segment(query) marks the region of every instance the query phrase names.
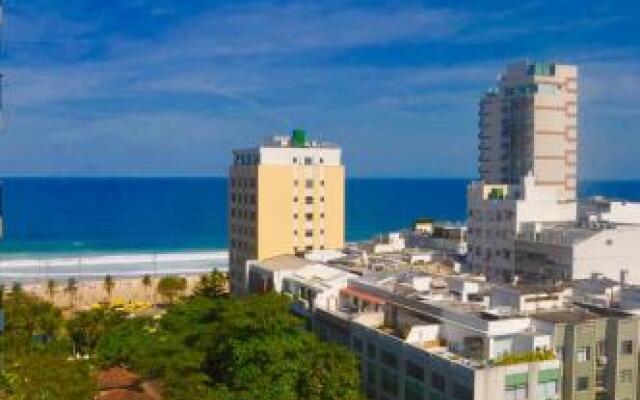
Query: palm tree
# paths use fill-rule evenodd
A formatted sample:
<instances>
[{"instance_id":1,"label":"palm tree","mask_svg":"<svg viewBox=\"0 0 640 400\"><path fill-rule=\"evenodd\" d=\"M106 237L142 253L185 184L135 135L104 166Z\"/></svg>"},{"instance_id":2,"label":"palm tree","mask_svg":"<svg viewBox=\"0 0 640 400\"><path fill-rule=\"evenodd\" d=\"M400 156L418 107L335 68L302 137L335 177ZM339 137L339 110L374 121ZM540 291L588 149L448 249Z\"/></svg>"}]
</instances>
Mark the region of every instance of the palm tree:
<instances>
[{"instance_id":1,"label":"palm tree","mask_svg":"<svg viewBox=\"0 0 640 400\"><path fill-rule=\"evenodd\" d=\"M110 274L107 274L104 279L104 288L107 294L107 299L110 303L111 296L116 284L113 278Z\"/></svg>"},{"instance_id":2,"label":"palm tree","mask_svg":"<svg viewBox=\"0 0 640 400\"><path fill-rule=\"evenodd\" d=\"M145 291L145 300L148 300L148 290L152 285L152 280L150 275L149 274L145 274L142 279L142 283Z\"/></svg>"},{"instance_id":3,"label":"palm tree","mask_svg":"<svg viewBox=\"0 0 640 400\"><path fill-rule=\"evenodd\" d=\"M70 299L71 307L75 308L75 301L78 290L78 284L76 279L72 277L68 279L66 288L63 290L69 295Z\"/></svg>"},{"instance_id":4,"label":"palm tree","mask_svg":"<svg viewBox=\"0 0 640 400\"><path fill-rule=\"evenodd\" d=\"M23 290L22 283L21 283L17 281L15 282L13 282L12 289L12 295L17 296L21 295L23 292Z\"/></svg>"},{"instance_id":5,"label":"palm tree","mask_svg":"<svg viewBox=\"0 0 640 400\"><path fill-rule=\"evenodd\" d=\"M57 285L56 281L52 279L49 279L47 282L47 292L49 296L51 303L55 302L54 301L54 298Z\"/></svg>"}]
</instances>

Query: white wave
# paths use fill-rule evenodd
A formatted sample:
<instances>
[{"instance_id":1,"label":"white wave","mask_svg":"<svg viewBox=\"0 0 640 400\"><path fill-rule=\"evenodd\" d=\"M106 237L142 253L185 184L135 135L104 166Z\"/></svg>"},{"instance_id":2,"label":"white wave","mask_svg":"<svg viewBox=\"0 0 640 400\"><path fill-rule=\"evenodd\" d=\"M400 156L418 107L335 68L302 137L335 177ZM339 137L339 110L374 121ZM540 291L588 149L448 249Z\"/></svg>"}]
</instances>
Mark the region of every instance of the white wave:
<instances>
[{"instance_id":1,"label":"white wave","mask_svg":"<svg viewBox=\"0 0 640 400\"><path fill-rule=\"evenodd\" d=\"M226 270L228 266L228 253L224 251L213 251L209 252L199 252L147 253L143 254L135 253L83 255L54 256L47 258L0 259L0 279L16 279L20 280L29 279L75 277L81 278L102 277L108 274L115 276L142 276L148 274L152 275L187 274L205 273L213 269Z\"/></svg>"},{"instance_id":2,"label":"white wave","mask_svg":"<svg viewBox=\"0 0 640 400\"><path fill-rule=\"evenodd\" d=\"M108 255L64 256L36 258L22 258L0 259L0 270L11 268L29 268L38 267L42 268L59 267L79 267L97 265L125 265L136 264L157 263L197 261L226 262L228 255L228 251L214 251L210 252L187 252L165 253L128 253Z\"/></svg>"}]
</instances>

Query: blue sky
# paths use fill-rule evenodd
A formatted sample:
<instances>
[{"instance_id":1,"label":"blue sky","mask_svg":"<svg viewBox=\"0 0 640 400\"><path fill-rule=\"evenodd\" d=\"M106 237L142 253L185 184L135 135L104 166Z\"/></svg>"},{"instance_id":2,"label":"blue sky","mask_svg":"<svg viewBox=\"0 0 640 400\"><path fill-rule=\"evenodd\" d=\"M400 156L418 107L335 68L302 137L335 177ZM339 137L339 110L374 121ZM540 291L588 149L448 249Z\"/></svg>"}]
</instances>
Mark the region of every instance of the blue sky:
<instances>
[{"instance_id":1,"label":"blue sky","mask_svg":"<svg viewBox=\"0 0 640 400\"><path fill-rule=\"evenodd\" d=\"M100 0L5 0L4 53L4 132L0 134L0 175L225 175L231 148L253 144L265 135L304 126L312 135L343 144L349 176L470 177L476 176L477 101L507 63L521 58L558 60L580 65L580 99L581 177L640 179L640 7L637 1L511 1L429 2L407 1L310 1Z\"/></svg>"}]
</instances>

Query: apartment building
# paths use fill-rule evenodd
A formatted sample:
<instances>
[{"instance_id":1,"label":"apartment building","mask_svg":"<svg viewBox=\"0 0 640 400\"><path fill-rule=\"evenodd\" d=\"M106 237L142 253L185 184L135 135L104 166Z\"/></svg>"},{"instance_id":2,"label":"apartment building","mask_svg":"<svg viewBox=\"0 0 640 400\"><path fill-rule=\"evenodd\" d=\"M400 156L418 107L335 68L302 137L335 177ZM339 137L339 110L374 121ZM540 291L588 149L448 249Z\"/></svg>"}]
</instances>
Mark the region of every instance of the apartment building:
<instances>
[{"instance_id":1,"label":"apartment building","mask_svg":"<svg viewBox=\"0 0 640 400\"><path fill-rule=\"evenodd\" d=\"M361 361L363 386L368 399L397 400L452 399L467 400L558 399L561 392L562 367L552 348L553 336L546 332L536 332L533 318L524 314L489 308L487 295L478 290L484 286L470 278L469 293L451 293L436 276L430 285L419 279L419 285L413 286L400 274L394 283L387 278L380 281L354 280L342 292L343 307L341 311L317 310L314 319L314 330L321 338L345 344L353 350ZM451 278L456 281L467 278Z\"/></svg>"},{"instance_id":2,"label":"apartment building","mask_svg":"<svg viewBox=\"0 0 640 400\"><path fill-rule=\"evenodd\" d=\"M491 184L484 182L474 182L469 185L467 193L468 227L467 233L468 239L467 264L474 273L483 273L490 281L509 282L514 278L516 266L515 249L515 239L525 223L545 221L557 223L562 222L572 222L576 220L577 208L575 202L559 200L554 187L537 185L533 174L524 177L521 184Z\"/></svg>"},{"instance_id":3,"label":"apartment building","mask_svg":"<svg viewBox=\"0 0 640 400\"><path fill-rule=\"evenodd\" d=\"M628 280L640 283L640 254L637 247L640 242L640 225L630 224L617 224L609 222L592 222L588 226L583 226L573 223L563 224L534 222L523 224L515 240L515 273L525 282L546 282L569 281L589 278L594 272L611 279L617 279L622 269L628 271Z\"/></svg>"},{"instance_id":4,"label":"apartment building","mask_svg":"<svg viewBox=\"0 0 640 400\"><path fill-rule=\"evenodd\" d=\"M267 139L258 147L234 150L232 163L229 173L229 252L230 280L232 293L239 294L247 290L247 260L260 260L283 254L298 254L313 250L342 248L344 243L344 168L341 161L341 149L335 145L309 140L303 130L295 130L291 136L276 136Z\"/></svg>"},{"instance_id":5,"label":"apartment building","mask_svg":"<svg viewBox=\"0 0 640 400\"><path fill-rule=\"evenodd\" d=\"M481 180L493 184L520 184L523 178L532 172L538 185L552 187L560 199L575 200L577 180L577 66L552 63L522 61L508 65L506 72L498 80L497 87L484 95L479 104L479 171Z\"/></svg>"}]
</instances>

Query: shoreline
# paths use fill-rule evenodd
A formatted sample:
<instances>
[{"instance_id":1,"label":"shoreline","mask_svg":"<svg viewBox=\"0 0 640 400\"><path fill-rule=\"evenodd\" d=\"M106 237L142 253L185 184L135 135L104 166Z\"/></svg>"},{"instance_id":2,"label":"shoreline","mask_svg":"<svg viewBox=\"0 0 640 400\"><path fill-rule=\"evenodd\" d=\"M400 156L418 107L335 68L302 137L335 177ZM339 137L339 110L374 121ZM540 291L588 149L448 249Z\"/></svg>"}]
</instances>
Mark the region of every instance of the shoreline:
<instances>
[{"instance_id":1,"label":"shoreline","mask_svg":"<svg viewBox=\"0 0 640 400\"><path fill-rule=\"evenodd\" d=\"M138 252L107 253L99 252L88 254L67 253L63 254L50 254L40 257L28 254L23 257L15 257L7 258L0 254L0 281L7 282L19 281L24 282L30 282L53 279L59 280L74 277L79 280L94 280L103 277L108 274L114 277L130 278L141 277L148 274L152 276L177 275L198 275L217 269L225 272L228 268L228 253L225 249L216 251Z\"/></svg>"}]
</instances>

